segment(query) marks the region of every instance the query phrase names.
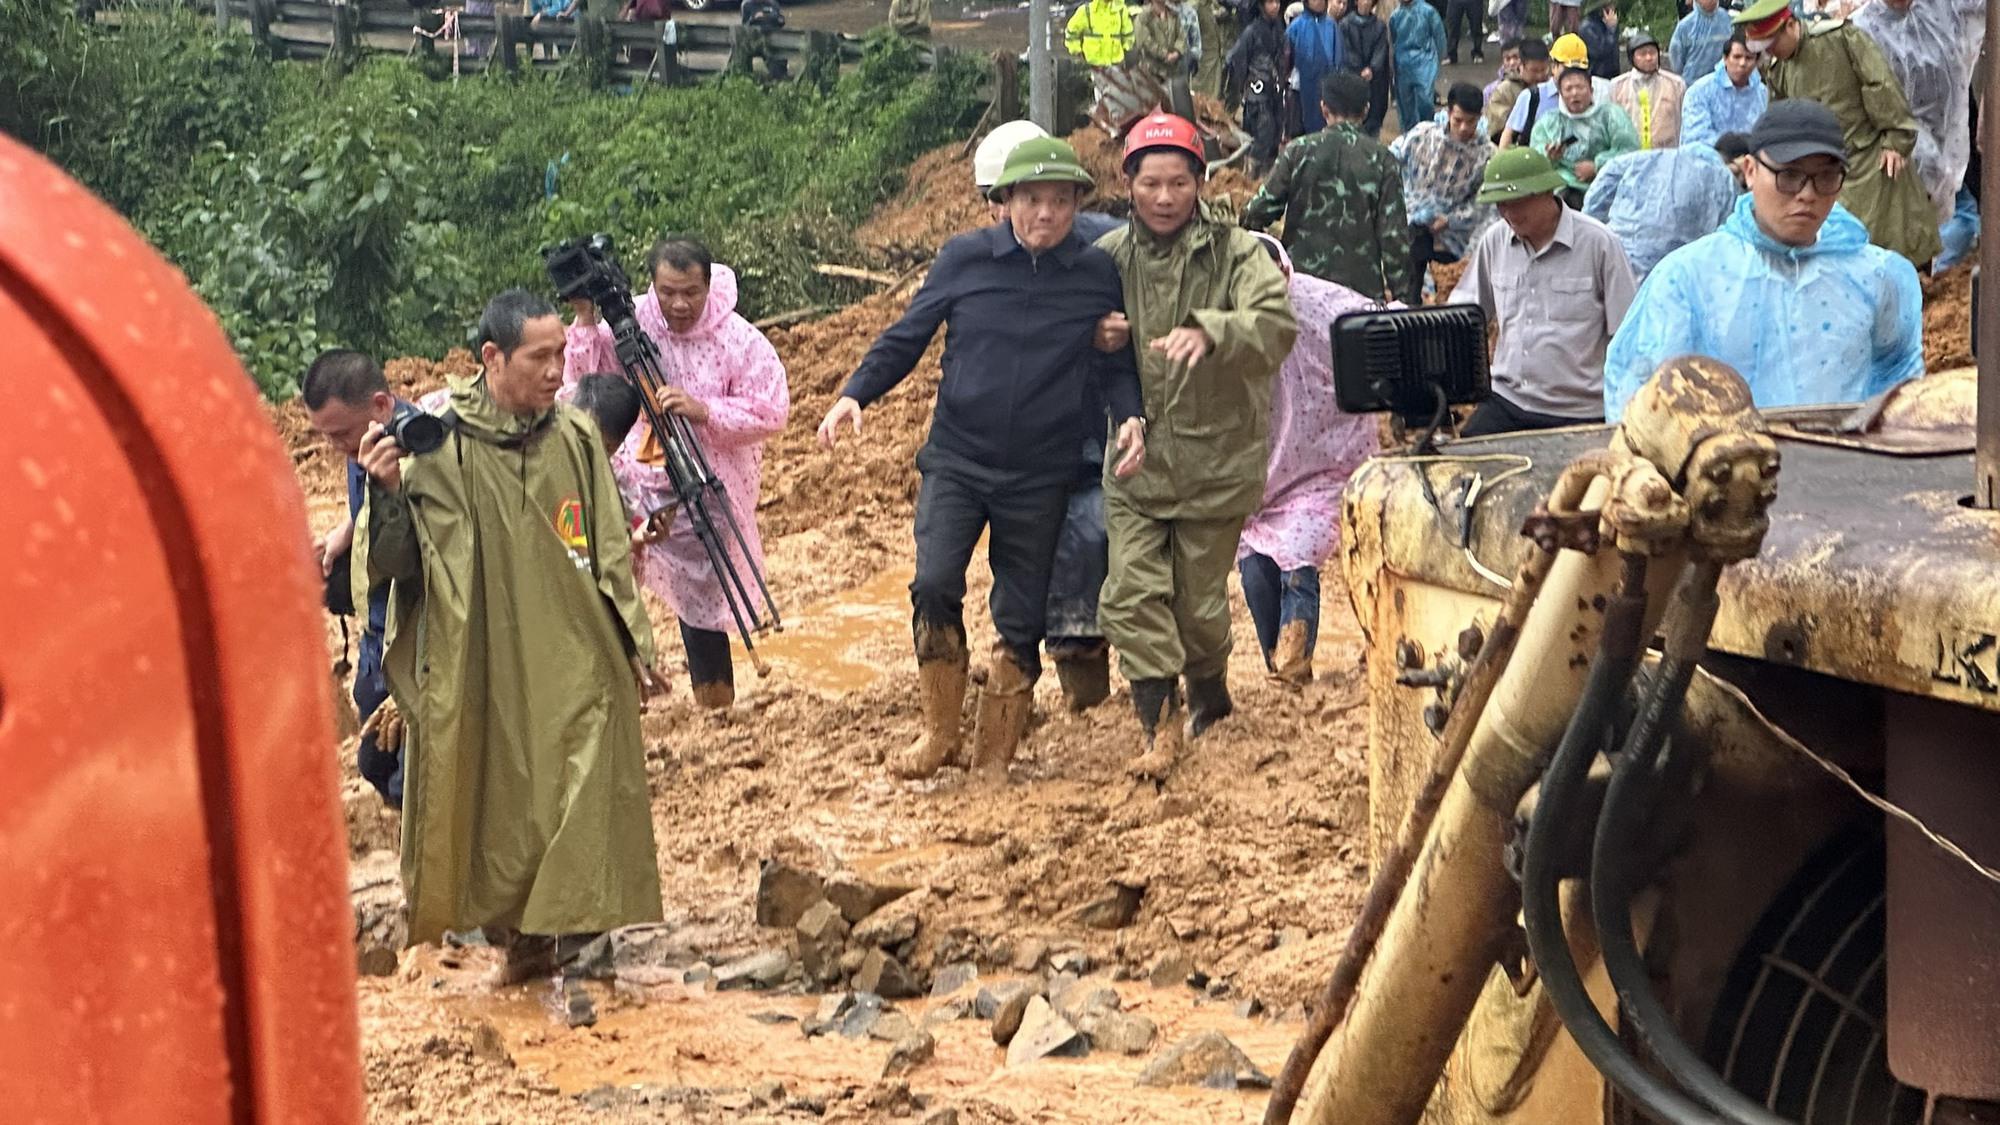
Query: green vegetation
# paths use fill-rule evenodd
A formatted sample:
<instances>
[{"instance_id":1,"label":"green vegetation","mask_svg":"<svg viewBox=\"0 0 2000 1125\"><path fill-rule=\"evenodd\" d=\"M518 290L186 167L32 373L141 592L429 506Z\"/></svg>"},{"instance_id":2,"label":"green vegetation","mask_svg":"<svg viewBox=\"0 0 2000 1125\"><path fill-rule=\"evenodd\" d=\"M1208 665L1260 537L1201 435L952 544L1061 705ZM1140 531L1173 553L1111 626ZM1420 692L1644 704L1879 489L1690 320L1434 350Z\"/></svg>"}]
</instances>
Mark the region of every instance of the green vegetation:
<instances>
[{"instance_id":1,"label":"green vegetation","mask_svg":"<svg viewBox=\"0 0 2000 1125\"><path fill-rule=\"evenodd\" d=\"M286 397L312 354L335 343L387 354L437 354L460 343L485 297L512 284L546 289L538 252L545 244L598 230L611 232L629 264L663 231L700 233L742 276L747 316L836 299L840 284L814 275L813 265L852 253L851 227L897 186L910 160L969 126L978 74L963 63L923 74L912 48L892 36L871 40L863 65L825 89L804 82L766 88L744 78L623 95L592 91L569 75L435 81L404 61L378 58L343 76L323 66L270 63L244 35L217 36L211 23L172 8L129 9L119 33L82 26L52 0L0 0L0 127L41 149L129 217L187 275L218 316L267 395Z\"/></svg>"}]
</instances>

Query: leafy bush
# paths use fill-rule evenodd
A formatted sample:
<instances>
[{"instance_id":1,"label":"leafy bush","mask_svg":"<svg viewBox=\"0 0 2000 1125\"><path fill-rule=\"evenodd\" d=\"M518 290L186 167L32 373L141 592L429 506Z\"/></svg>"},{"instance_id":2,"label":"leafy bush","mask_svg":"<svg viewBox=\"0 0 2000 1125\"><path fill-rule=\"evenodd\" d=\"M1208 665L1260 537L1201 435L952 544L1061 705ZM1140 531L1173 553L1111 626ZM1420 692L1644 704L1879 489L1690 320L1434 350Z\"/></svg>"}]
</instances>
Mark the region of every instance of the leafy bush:
<instances>
[{"instance_id":1,"label":"leafy bush","mask_svg":"<svg viewBox=\"0 0 2000 1125\"><path fill-rule=\"evenodd\" d=\"M83 26L47 0L0 0L0 126L42 149L125 213L188 277L214 310L267 394L286 396L312 353L337 343L384 354L437 353L460 342L486 296L514 284L545 289L538 250L549 243L602 229L631 262L668 230L702 235L742 276L747 316L832 300L843 291L812 266L854 253L850 227L897 186L910 160L968 125L978 73L962 63L925 75L910 44L889 35L870 40L863 63L825 92L805 83L765 87L739 76L684 89L645 88L626 96L590 91L571 76L486 77L446 85L403 60L376 58L343 76L324 66L269 62L244 35L219 36L196 16L170 9L128 7L119 34Z\"/></svg>"}]
</instances>

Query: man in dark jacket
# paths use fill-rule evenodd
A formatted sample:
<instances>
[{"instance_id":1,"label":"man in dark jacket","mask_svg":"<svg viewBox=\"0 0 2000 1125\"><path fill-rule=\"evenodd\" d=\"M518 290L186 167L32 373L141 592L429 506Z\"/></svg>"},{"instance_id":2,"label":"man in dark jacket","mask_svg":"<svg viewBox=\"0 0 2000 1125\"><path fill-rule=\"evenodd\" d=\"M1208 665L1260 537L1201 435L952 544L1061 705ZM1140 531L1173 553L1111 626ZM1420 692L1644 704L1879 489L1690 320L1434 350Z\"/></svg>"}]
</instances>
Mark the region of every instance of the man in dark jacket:
<instances>
[{"instance_id":1,"label":"man in dark jacket","mask_svg":"<svg viewBox=\"0 0 2000 1125\"><path fill-rule=\"evenodd\" d=\"M1614 0L1590 0L1586 7L1579 33L1588 47L1588 69L1592 77L1608 80L1618 77L1620 57L1617 8Z\"/></svg>"},{"instance_id":2,"label":"man in dark jacket","mask_svg":"<svg viewBox=\"0 0 2000 1125\"><path fill-rule=\"evenodd\" d=\"M1136 368L1129 347L1100 355L1092 348L1099 319L1124 307L1118 269L1107 254L1084 243L1072 229L1078 201L1093 182L1067 143L1046 137L1021 143L1010 155L994 187L1007 204L1008 220L949 240L902 318L878 338L819 427L820 442L832 449L844 422L859 434L862 408L888 392L917 365L940 324L948 327L936 411L918 465L922 477L916 512L917 571L911 587L925 733L892 767L901 777L929 777L956 754L968 666L963 615L965 571L981 533L990 529L988 556L995 579L990 604L999 636L975 725L973 765L979 773L1001 779L1029 718L1032 685L1038 677L1050 574L1074 479L1076 453L1088 428L1106 425L1101 410L1094 419L1078 370L1091 363L1117 426L1115 476L1135 473L1143 460L1145 425Z\"/></svg>"},{"instance_id":3,"label":"man in dark jacket","mask_svg":"<svg viewBox=\"0 0 2000 1125\"><path fill-rule=\"evenodd\" d=\"M1254 8L1245 7L1249 15L1243 30L1227 56L1226 71L1229 87L1241 99L1243 127L1253 138L1248 171L1252 179L1265 176L1277 155L1282 135L1284 86L1288 68L1288 46L1281 14L1282 0L1258 0Z\"/></svg>"},{"instance_id":4,"label":"man in dark jacket","mask_svg":"<svg viewBox=\"0 0 2000 1125\"><path fill-rule=\"evenodd\" d=\"M1340 60L1341 69L1360 76L1368 85L1369 93L1366 113L1360 125L1362 132L1371 138L1379 135L1386 114L1391 82L1389 33L1386 24L1376 13L1375 0L1354 0L1353 10L1340 21L1342 45Z\"/></svg>"}]
</instances>

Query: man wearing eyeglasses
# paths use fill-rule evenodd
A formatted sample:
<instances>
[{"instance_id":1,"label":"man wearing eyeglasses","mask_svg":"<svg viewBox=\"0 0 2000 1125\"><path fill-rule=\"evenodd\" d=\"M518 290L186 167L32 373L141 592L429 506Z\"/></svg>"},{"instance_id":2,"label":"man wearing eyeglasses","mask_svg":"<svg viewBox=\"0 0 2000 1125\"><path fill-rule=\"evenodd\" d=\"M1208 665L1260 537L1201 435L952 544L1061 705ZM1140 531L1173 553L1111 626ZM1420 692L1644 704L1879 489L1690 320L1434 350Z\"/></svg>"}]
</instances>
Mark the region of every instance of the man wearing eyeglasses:
<instances>
[{"instance_id":1,"label":"man wearing eyeglasses","mask_svg":"<svg viewBox=\"0 0 2000 1125\"><path fill-rule=\"evenodd\" d=\"M1812 99L1791 99L1771 105L1750 134L1752 156L1745 162L1748 188L1722 229L1668 254L1651 272L1608 348L1604 378L1606 418L1616 421L1626 403L1660 363L1693 353L1727 362L1745 377L1758 407L1858 401L1923 373L1921 294L1916 271L1903 256L1870 244L1868 230L1838 201L1848 173L1841 125L1830 110Z\"/></svg>"}]
</instances>

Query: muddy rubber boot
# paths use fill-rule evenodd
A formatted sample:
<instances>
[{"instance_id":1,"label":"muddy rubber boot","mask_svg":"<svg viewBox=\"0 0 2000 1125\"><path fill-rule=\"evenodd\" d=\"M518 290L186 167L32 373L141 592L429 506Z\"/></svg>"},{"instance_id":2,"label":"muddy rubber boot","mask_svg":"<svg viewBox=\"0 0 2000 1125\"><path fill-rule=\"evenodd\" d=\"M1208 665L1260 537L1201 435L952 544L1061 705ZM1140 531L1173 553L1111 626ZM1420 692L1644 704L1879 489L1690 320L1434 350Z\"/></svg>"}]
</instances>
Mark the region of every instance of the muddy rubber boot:
<instances>
[{"instance_id":1,"label":"muddy rubber boot","mask_svg":"<svg viewBox=\"0 0 2000 1125\"><path fill-rule=\"evenodd\" d=\"M1134 680L1131 685L1133 701L1144 733L1145 752L1126 764L1126 772L1138 780L1164 781L1177 763L1184 743L1183 716L1176 678Z\"/></svg>"},{"instance_id":2,"label":"muddy rubber boot","mask_svg":"<svg viewBox=\"0 0 2000 1125\"><path fill-rule=\"evenodd\" d=\"M1058 679L1069 710L1074 713L1081 713L1102 702L1110 693L1109 645L1100 640L1086 646L1065 646L1060 649L1051 646Z\"/></svg>"},{"instance_id":3,"label":"muddy rubber boot","mask_svg":"<svg viewBox=\"0 0 2000 1125\"><path fill-rule=\"evenodd\" d=\"M723 710L731 706L735 699L733 684L724 681L720 682L698 683L692 685L692 696L697 705L708 710Z\"/></svg>"},{"instance_id":4,"label":"muddy rubber boot","mask_svg":"<svg viewBox=\"0 0 2000 1125\"><path fill-rule=\"evenodd\" d=\"M1271 667L1270 678L1273 682L1301 688L1312 682L1314 673L1307 649L1307 627L1305 622L1295 620L1283 626L1275 649L1268 661Z\"/></svg>"},{"instance_id":5,"label":"muddy rubber boot","mask_svg":"<svg viewBox=\"0 0 2000 1125\"><path fill-rule=\"evenodd\" d=\"M983 782L1005 783L1007 770L1031 717L1033 681L1024 672L1004 645L996 644L987 678L977 706L972 751L972 772Z\"/></svg>"},{"instance_id":6,"label":"muddy rubber boot","mask_svg":"<svg viewBox=\"0 0 2000 1125\"><path fill-rule=\"evenodd\" d=\"M1233 703L1228 692L1225 673L1201 679L1190 678L1188 682L1188 707L1191 717L1191 735L1198 737L1217 722L1233 713Z\"/></svg>"},{"instance_id":7,"label":"muddy rubber boot","mask_svg":"<svg viewBox=\"0 0 2000 1125\"><path fill-rule=\"evenodd\" d=\"M931 777L958 754L961 745L960 720L967 681L968 659L962 650L955 655L919 661L919 690L925 731L911 747L891 761L891 770L898 777L915 780Z\"/></svg>"}]
</instances>

